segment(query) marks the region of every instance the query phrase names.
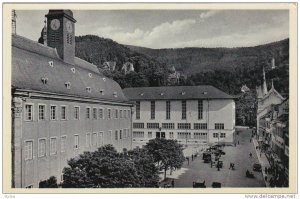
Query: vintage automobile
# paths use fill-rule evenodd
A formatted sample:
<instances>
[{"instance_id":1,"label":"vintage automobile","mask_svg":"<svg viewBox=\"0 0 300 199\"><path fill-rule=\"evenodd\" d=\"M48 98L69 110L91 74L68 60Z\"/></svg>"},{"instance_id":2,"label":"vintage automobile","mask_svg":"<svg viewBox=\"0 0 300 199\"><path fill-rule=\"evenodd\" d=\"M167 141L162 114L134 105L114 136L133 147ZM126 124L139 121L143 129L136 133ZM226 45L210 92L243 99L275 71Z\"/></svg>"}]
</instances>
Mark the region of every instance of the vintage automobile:
<instances>
[{"instance_id":1,"label":"vintage automobile","mask_svg":"<svg viewBox=\"0 0 300 199\"><path fill-rule=\"evenodd\" d=\"M253 165L253 171L258 171L258 172L262 171L262 167L261 164L257 163L256 163L254 164Z\"/></svg>"},{"instance_id":2,"label":"vintage automobile","mask_svg":"<svg viewBox=\"0 0 300 199\"><path fill-rule=\"evenodd\" d=\"M198 181L194 181L193 184L193 188L206 188L205 181L205 180L202 182Z\"/></svg>"},{"instance_id":3,"label":"vintage automobile","mask_svg":"<svg viewBox=\"0 0 300 199\"><path fill-rule=\"evenodd\" d=\"M205 163L209 163L211 160L211 153L209 152L204 152L203 155L202 159L203 159Z\"/></svg>"},{"instance_id":4,"label":"vintage automobile","mask_svg":"<svg viewBox=\"0 0 300 199\"><path fill-rule=\"evenodd\" d=\"M221 183L219 182L213 182L212 184L212 188L221 188Z\"/></svg>"}]
</instances>

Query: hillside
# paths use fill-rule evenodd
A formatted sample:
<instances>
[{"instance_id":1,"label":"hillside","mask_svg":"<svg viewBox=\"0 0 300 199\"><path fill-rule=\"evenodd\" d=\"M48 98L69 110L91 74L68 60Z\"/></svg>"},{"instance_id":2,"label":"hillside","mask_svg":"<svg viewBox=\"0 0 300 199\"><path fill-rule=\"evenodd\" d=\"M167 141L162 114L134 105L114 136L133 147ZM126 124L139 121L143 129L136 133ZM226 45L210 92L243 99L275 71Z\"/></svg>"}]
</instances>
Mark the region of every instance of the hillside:
<instances>
[{"instance_id":1,"label":"hillside","mask_svg":"<svg viewBox=\"0 0 300 199\"><path fill-rule=\"evenodd\" d=\"M159 86L166 85L165 80L168 73L168 69L165 64L160 63L160 62L153 58L131 50L125 46L118 43L110 39L107 39L92 35L88 35L84 36L76 37L75 42L76 40L76 56L96 65L101 70L103 63L108 61L112 62L116 62L116 70L112 72L110 71L104 71L105 75L109 76L115 80L120 84L122 88L126 87L147 86ZM132 74L124 75L120 72L122 67L125 62L129 62L133 64L135 70Z\"/></svg>"},{"instance_id":2,"label":"hillside","mask_svg":"<svg viewBox=\"0 0 300 199\"><path fill-rule=\"evenodd\" d=\"M188 48L166 49L153 49L134 46L127 45L128 48L132 50L149 56L161 62L174 66L177 70L182 71L187 74L193 74L199 72L208 71L212 71L220 69L229 71L233 71L239 67L249 67L251 68L255 66L258 57L265 56L269 58L278 56L283 57L288 56L289 40L285 38L285 40L263 45L253 47L233 48Z\"/></svg>"}]
</instances>

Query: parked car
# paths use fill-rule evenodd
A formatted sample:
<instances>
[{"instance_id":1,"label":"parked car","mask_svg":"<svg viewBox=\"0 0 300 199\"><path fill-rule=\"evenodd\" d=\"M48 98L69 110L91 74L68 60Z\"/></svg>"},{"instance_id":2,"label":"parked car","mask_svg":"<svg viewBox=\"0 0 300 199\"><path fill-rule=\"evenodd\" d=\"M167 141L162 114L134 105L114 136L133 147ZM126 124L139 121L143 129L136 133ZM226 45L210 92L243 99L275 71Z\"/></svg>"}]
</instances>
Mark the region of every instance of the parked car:
<instances>
[{"instance_id":1,"label":"parked car","mask_svg":"<svg viewBox=\"0 0 300 199\"><path fill-rule=\"evenodd\" d=\"M254 164L253 165L253 171L258 171L258 172L262 171L262 167L261 164L257 163L256 163Z\"/></svg>"},{"instance_id":2,"label":"parked car","mask_svg":"<svg viewBox=\"0 0 300 199\"><path fill-rule=\"evenodd\" d=\"M197 181L193 182L193 188L206 188L205 181L205 179L203 182Z\"/></svg>"},{"instance_id":3,"label":"parked car","mask_svg":"<svg viewBox=\"0 0 300 199\"><path fill-rule=\"evenodd\" d=\"M221 188L221 183L219 182L213 182L212 184L212 188Z\"/></svg>"}]
</instances>

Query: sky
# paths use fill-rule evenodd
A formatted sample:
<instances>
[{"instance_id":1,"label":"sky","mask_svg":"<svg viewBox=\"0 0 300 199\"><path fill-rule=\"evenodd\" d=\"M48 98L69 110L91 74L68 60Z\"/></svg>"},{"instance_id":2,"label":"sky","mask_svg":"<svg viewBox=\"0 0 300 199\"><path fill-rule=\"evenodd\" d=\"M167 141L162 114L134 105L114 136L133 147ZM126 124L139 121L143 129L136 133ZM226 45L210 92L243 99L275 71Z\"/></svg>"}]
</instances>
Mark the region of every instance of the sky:
<instances>
[{"instance_id":1,"label":"sky","mask_svg":"<svg viewBox=\"0 0 300 199\"><path fill-rule=\"evenodd\" d=\"M78 36L90 34L111 39L119 43L158 49L163 48L202 47L242 47L255 46L281 40L289 37L289 15L288 10L105 10L92 10L88 11L84 10L73 10L74 18L77 20L75 30L75 35ZM49 12L46 10L40 11L16 10L17 16L17 34L33 40L37 41L44 25L45 15Z\"/></svg>"}]
</instances>

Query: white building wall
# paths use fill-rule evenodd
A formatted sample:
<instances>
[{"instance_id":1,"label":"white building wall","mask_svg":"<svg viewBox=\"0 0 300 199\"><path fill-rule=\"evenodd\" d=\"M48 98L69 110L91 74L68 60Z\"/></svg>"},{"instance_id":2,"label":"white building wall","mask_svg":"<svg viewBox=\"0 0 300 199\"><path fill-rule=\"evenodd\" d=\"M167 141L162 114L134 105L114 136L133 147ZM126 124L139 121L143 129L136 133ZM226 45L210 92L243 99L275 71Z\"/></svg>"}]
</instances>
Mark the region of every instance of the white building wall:
<instances>
[{"instance_id":1,"label":"white building wall","mask_svg":"<svg viewBox=\"0 0 300 199\"><path fill-rule=\"evenodd\" d=\"M133 123L144 123L144 129L133 128L133 132L144 132L144 137L133 138L133 147L144 145L148 140L156 137L156 132L165 132L165 138L170 139L170 132L173 132L173 139L176 139L183 144L192 144L206 142L212 143L221 142L233 142L234 138L233 134L235 130L235 103L233 99L215 99L211 100L203 100L203 118L198 120L198 100L186 100L187 111L186 114L186 119L182 119L182 100L171 100L171 110L170 119L166 119L166 100L159 100L155 101L155 119L151 119L151 101L140 101L140 119L136 119L136 110L133 114ZM162 123L174 123L174 129L147 129L147 123L159 123L159 127L162 127ZM178 139L178 132L186 132L191 133L191 138L187 139ZM209 129L194 129L194 123L207 123ZM201 133L207 133L207 139L194 139L194 132ZM191 123L191 129L178 129L178 123ZM226 138L214 138L212 133L226 133ZM215 127L215 123L224 123L224 129L216 130ZM152 132L152 137L148 138L148 132Z\"/></svg>"}]
</instances>

